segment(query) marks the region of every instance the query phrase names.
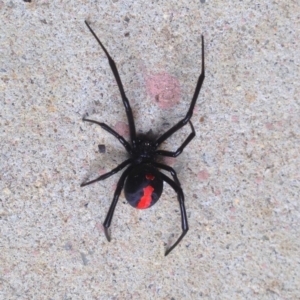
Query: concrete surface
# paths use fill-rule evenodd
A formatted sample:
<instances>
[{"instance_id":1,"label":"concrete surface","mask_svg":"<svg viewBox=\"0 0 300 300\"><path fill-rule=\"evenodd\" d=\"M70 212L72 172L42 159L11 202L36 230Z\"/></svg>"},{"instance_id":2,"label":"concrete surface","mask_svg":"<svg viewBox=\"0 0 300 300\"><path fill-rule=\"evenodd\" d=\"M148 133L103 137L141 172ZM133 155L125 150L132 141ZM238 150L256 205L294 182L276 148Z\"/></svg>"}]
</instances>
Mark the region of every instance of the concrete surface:
<instances>
[{"instance_id":1,"label":"concrete surface","mask_svg":"<svg viewBox=\"0 0 300 300\"><path fill-rule=\"evenodd\" d=\"M299 74L299 4L295 1L158 1L33 1L0 1L1 74L0 121L1 155L0 188L1 196L0 219L0 299L284 299L300 299L299 216L300 145ZM111 169L126 158L125 152L118 141L95 125L85 124L80 120L84 114L110 125L128 138L127 120L117 87L105 56L84 24L86 18L117 63L127 95L130 100L139 132L161 133L185 115L201 68L201 34L205 36L206 76L192 119L198 135L180 157L166 161L176 169L185 193L190 230L182 242L168 257L163 257L166 246L180 234L180 215L175 193L167 185L159 202L150 210L134 210L127 204L122 193L111 227L112 241L108 244L103 233L102 225L110 204L119 174L97 184L81 188L79 183ZM164 149L176 149L191 129L185 128L164 145ZM106 145L106 153L99 153L98 144Z\"/></svg>"}]
</instances>

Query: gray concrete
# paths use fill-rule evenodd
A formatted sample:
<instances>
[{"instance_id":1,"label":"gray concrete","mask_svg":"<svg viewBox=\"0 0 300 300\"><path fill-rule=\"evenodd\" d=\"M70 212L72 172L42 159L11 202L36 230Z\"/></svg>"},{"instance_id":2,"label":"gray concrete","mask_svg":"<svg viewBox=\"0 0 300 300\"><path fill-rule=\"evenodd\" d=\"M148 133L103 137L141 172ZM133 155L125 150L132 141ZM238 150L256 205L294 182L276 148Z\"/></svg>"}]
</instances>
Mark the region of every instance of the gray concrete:
<instances>
[{"instance_id":1,"label":"gray concrete","mask_svg":"<svg viewBox=\"0 0 300 300\"><path fill-rule=\"evenodd\" d=\"M294 299L299 299L300 282L299 231L300 130L299 89L299 6L296 1L264 1L260 4L252 1L147 1L33 1L29 3L18 1L0 1L1 74L0 89L0 128L1 150L0 191L1 195L0 218L0 299ZM176 195L167 185L160 201L150 210L134 210L127 204L122 193L112 224L112 240L109 244L104 237L102 225L109 207L119 175L82 189L79 183L111 169L126 158L125 152L118 141L95 125L85 124L80 119L87 113L93 118L106 123L128 137L127 120L117 87L105 56L84 24L86 18L117 63L136 121L137 129L146 133L151 127L155 133L160 133L183 117L189 105L201 68L201 34L205 36L206 78L194 112L193 123L198 135L179 158L166 161L177 170L185 194L190 230L182 242L168 257L164 257L165 247L180 234L180 217ZM185 128L164 145L165 149L176 149L191 129ZM106 153L99 153L98 144L106 144Z\"/></svg>"}]
</instances>

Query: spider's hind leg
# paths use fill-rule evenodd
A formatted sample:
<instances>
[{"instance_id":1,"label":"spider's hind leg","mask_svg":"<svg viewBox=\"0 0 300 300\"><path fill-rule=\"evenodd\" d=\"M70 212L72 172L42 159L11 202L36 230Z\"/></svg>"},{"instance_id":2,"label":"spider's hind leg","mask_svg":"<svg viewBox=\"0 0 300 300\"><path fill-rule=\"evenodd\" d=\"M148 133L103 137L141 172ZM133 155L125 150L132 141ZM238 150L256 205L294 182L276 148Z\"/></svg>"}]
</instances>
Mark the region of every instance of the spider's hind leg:
<instances>
[{"instance_id":1,"label":"spider's hind leg","mask_svg":"<svg viewBox=\"0 0 300 300\"><path fill-rule=\"evenodd\" d=\"M181 216L181 221L182 233L174 244L166 250L165 255L166 256L177 246L189 230L187 216L184 201L184 195L180 185L179 185L164 174L160 172L161 178L162 176L163 181L167 182L174 190L177 194L178 201L179 201Z\"/></svg>"},{"instance_id":2,"label":"spider's hind leg","mask_svg":"<svg viewBox=\"0 0 300 300\"><path fill-rule=\"evenodd\" d=\"M171 167L167 165L161 163L155 162L153 162L153 166L157 167L157 168L165 170L169 172L172 176L176 184L179 186L181 185L179 181L175 170Z\"/></svg>"},{"instance_id":3,"label":"spider's hind leg","mask_svg":"<svg viewBox=\"0 0 300 300\"><path fill-rule=\"evenodd\" d=\"M124 183L128 175L132 169L132 166L130 166L124 171L119 180L114 194L113 200L110 207L105 220L103 224L104 228L105 235L108 241L112 240L108 231L109 227L110 227L114 212L120 195L124 185Z\"/></svg>"}]
</instances>

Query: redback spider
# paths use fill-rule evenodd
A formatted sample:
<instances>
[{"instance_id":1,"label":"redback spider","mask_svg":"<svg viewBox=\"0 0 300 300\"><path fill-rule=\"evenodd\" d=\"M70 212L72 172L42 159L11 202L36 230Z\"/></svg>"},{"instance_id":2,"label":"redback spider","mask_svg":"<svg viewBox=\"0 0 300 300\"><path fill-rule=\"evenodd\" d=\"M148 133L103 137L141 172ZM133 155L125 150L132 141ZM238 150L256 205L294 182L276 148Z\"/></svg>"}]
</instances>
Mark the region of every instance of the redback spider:
<instances>
[{"instance_id":1,"label":"redback spider","mask_svg":"<svg viewBox=\"0 0 300 300\"><path fill-rule=\"evenodd\" d=\"M193 114L193 110L205 77L204 58L204 39L202 35L202 70L188 111L185 117L155 140L145 136L137 136L132 111L128 100L125 94L123 86L115 63L90 26L87 21L84 22L101 47L108 59L112 71L118 86L125 109L129 125L130 139L130 143L109 126L104 123L88 119L84 117L83 121L94 123L98 125L118 139L130 156L130 157L115 168L93 180L81 184L81 187L91 184L98 181L104 180L118 172L127 166L127 168L123 173L118 181L112 202L105 220L103 224L106 237L110 242L110 236L108 230L111 224L115 208L124 185L125 196L130 205L139 209L145 209L150 207L156 203L162 194L163 188L163 182L169 184L176 193L179 203L181 215L181 219L182 233L174 244L165 251L165 257L176 247L186 234L189 229L184 201L184 195L175 170L169 166L156 161L157 156L177 157L195 136L195 130L190 120ZM172 135L189 122L192 131L179 148L175 151L158 150L159 146ZM159 169L169 172L173 178L173 180L160 171Z\"/></svg>"}]
</instances>

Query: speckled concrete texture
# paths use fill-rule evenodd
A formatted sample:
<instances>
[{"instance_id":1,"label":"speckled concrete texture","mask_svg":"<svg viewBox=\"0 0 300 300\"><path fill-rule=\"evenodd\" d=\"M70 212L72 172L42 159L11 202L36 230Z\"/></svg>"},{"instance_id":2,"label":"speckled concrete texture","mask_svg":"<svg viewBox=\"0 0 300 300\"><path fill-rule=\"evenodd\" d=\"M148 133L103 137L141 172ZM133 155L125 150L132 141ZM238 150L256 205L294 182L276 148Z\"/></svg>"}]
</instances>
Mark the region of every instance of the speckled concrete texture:
<instances>
[{"instance_id":1,"label":"speckled concrete texture","mask_svg":"<svg viewBox=\"0 0 300 300\"><path fill-rule=\"evenodd\" d=\"M295 1L157 1L57 1L0 1L0 80L0 154L0 299L174 299L300 299L300 223L299 200L300 166L300 104L299 47L300 33L299 4ZM106 57L85 25L84 20L88 21L115 60L134 114L138 132L162 133L184 116L188 108L201 68L201 33L205 37L206 77L192 120L197 133L196 137L178 158L166 160L177 172L185 193L190 230L181 243L168 257L164 257L165 248L180 235L180 213L175 192L167 185L159 202L149 210L136 210L128 205L122 192L111 227L112 241L106 242L102 226L120 174L98 183L80 189L82 182L112 169L126 158L126 153L118 141L98 126L81 122L84 115L108 124L128 139L127 119L120 96ZM163 145L163 149L176 150L191 130L187 126ZM105 145L105 153L100 153L97 145Z\"/></svg>"}]
</instances>

